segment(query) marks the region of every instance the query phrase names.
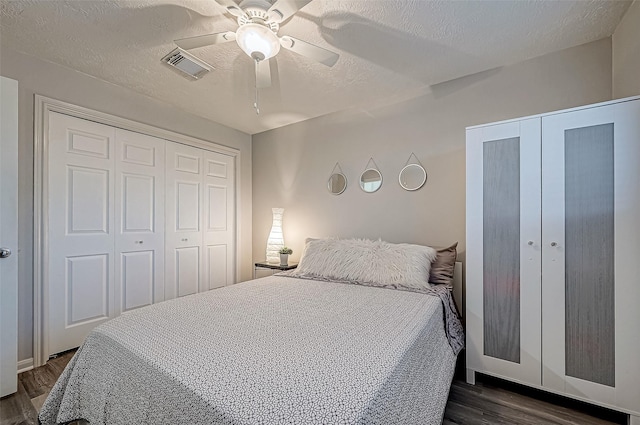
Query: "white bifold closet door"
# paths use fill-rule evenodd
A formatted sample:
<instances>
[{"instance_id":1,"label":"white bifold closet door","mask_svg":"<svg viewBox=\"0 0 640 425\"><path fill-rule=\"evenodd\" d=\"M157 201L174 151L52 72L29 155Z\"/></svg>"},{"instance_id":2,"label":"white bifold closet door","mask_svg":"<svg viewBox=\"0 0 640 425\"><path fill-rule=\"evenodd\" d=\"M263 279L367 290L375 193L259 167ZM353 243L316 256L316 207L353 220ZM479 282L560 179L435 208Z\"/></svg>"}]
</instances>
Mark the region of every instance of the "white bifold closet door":
<instances>
[{"instance_id":1,"label":"white bifold closet door","mask_svg":"<svg viewBox=\"0 0 640 425\"><path fill-rule=\"evenodd\" d=\"M173 298L232 284L235 280L235 161L233 157L53 112L49 116L48 162L47 239L47 271L45 281L48 303L48 355L78 347L95 326L126 311Z\"/></svg>"},{"instance_id":2,"label":"white bifold closet door","mask_svg":"<svg viewBox=\"0 0 640 425\"><path fill-rule=\"evenodd\" d=\"M166 204L167 208L166 243L166 285L165 294L167 299L188 295L228 285L234 282L235 239L234 234L234 179L235 173L233 157L178 144L167 144L166 179Z\"/></svg>"},{"instance_id":3,"label":"white bifold closet door","mask_svg":"<svg viewBox=\"0 0 640 425\"><path fill-rule=\"evenodd\" d=\"M49 161L48 234L48 271L46 275L48 295L48 353L53 354L79 346L91 329L115 315L116 306L114 286L115 268L114 254L115 234L115 193L114 189L115 169L115 128L55 113L49 115Z\"/></svg>"},{"instance_id":4,"label":"white bifold closet door","mask_svg":"<svg viewBox=\"0 0 640 425\"><path fill-rule=\"evenodd\" d=\"M124 311L162 301L164 296L164 140L52 112L50 116L49 147L49 248L48 252L49 330L48 349L50 355L79 345L92 328Z\"/></svg>"},{"instance_id":5,"label":"white bifold closet door","mask_svg":"<svg viewBox=\"0 0 640 425\"><path fill-rule=\"evenodd\" d=\"M128 310L159 302L164 300L164 161L165 141L160 139L124 130L116 129L115 197L116 202L115 221L116 236L115 241L115 281L116 315Z\"/></svg>"}]
</instances>

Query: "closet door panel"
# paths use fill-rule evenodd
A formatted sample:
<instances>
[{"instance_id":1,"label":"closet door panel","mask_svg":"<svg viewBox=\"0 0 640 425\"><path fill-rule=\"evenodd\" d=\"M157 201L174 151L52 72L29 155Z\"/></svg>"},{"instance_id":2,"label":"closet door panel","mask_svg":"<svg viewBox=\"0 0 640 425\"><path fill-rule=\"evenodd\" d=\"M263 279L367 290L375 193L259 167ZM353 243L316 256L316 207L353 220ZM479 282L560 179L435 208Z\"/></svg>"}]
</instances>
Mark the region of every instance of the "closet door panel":
<instances>
[{"instance_id":1,"label":"closet door panel","mask_svg":"<svg viewBox=\"0 0 640 425\"><path fill-rule=\"evenodd\" d=\"M234 197L235 189L235 165L233 157L213 152L203 151L205 168L204 179L204 209L203 214L204 222L203 231L204 269L204 280L201 290L208 290L235 283L235 264L233 260L235 256L235 201Z\"/></svg>"},{"instance_id":2,"label":"closet door panel","mask_svg":"<svg viewBox=\"0 0 640 425\"><path fill-rule=\"evenodd\" d=\"M520 250L520 137L483 142L483 299L484 355L520 363Z\"/></svg>"},{"instance_id":3,"label":"closet door panel","mask_svg":"<svg viewBox=\"0 0 640 425\"><path fill-rule=\"evenodd\" d=\"M198 292L202 284L203 269L202 264L202 229L203 217L202 213L203 187L203 167L202 150L195 148L170 142L166 142L166 200L165 267L165 298L169 299Z\"/></svg>"},{"instance_id":4,"label":"closet door panel","mask_svg":"<svg viewBox=\"0 0 640 425\"><path fill-rule=\"evenodd\" d=\"M640 176L638 172L640 129L640 102L634 101L543 117L543 267L545 278L543 285L543 386L596 401L602 404L639 412L640 386L636 383L640 372L636 356L640 348L637 336L639 290L628 281L637 281L640 270L636 256L640 236L637 215L640 210Z\"/></svg>"},{"instance_id":5,"label":"closet door panel","mask_svg":"<svg viewBox=\"0 0 640 425\"><path fill-rule=\"evenodd\" d=\"M81 325L103 319L109 319L110 309L109 295L111 291L109 284L109 254L104 254L92 255L72 256L66 257L66 282L65 282L67 326Z\"/></svg>"},{"instance_id":6,"label":"closet door panel","mask_svg":"<svg viewBox=\"0 0 640 425\"><path fill-rule=\"evenodd\" d=\"M45 287L48 292L48 355L78 347L93 328L116 314L113 289L114 273L113 247L115 234L114 227L114 168L115 130L107 126L57 113L49 113L49 148L48 167L49 171L48 228L48 255Z\"/></svg>"},{"instance_id":7,"label":"closet door panel","mask_svg":"<svg viewBox=\"0 0 640 425\"><path fill-rule=\"evenodd\" d=\"M185 232L196 232L200 231L200 212L201 190L201 186L200 182L192 181L177 181L175 184L175 194L176 192L175 208L176 222L175 227L176 231Z\"/></svg>"},{"instance_id":8,"label":"closet door panel","mask_svg":"<svg viewBox=\"0 0 640 425\"><path fill-rule=\"evenodd\" d=\"M154 303L155 285L154 285L156 278L161 277L155 272L156 260L156 253L151 250L144 251L124 252L120 254L120 275L118 276L122 285L121 290L121 310L125 311L144 306L149 305Z\"/></svg>"},{"instance_id":9,"label":"closet door panel","mask_svg":"<svg viewBox=\"0 0 640 425\"><path fill-rule=\"evenodd\" d=\"M594 126L565 130L565 249L565 361L566 375L614 387L615 382L614 267L614 200L613 123Z\"/></svg>"},{"instance_id":10,"label":"closet door panel","mask_svg":"<svg viewBox=\"0 0 640 425\"><path fill-rule=\"evenodd\" d=\"M118 313L164 300L164 160L165 140L120 129L116 129L116 194L118 213L115 218L117 231L115 244L116 268L116 282L115 289Z\"/></svg>"},{"instance_id":11,"label":"closet door panel","mask_svg":"<svg viewBox=\"0 0 640 425\"><path fill-rule=\"evenodd\" d=\"M231 284L228 278L228 245L208 245L207 248L206 268L207 272L208 289L214 289Z\"/></svg>"},{"instance_id":12,"label":"closet door panel","mask_svg":"<svg viewBox=\"0 0 640 425\"><path fill-rule=\"evenodd\" d=\"M199 246L191 247L180 247L175 249L173 261L175 269L177 297L179 297L196 293L200 285L200 259L201 255Z\"/></svg>"},{"instance_id":13,"label":"closet door panel","mask_svg":"<svg viewBox=\"0 0 640 425\"><path fill-rule=\"evenodd\" d=\"M540 385L540 199L535 195L540 189L540 119L534 119L467 130L467 249L472 255L467 256L467 365L469 369L517 380L524 383Z\"/></svg>"}]
</instances>

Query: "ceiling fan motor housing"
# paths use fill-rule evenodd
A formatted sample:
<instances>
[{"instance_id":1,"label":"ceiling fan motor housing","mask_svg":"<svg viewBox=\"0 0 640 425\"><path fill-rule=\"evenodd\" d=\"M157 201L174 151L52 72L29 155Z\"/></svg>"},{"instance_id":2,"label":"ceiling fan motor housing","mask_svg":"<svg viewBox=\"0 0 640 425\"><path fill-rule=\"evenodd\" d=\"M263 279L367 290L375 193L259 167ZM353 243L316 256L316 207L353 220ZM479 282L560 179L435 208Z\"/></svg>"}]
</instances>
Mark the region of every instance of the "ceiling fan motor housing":
<instances>
[{"instance_id":1,"label":"ceiling fan motor housing","mask_svg":"<svg viewBox=\"0 0 640 425\"><path fill-rule=\"evenodd\" d=\"M279 28L278 23L272 20L269 11L272 5L268 0L243 0L239 6L245 13L245 15L238 17L238 24L241 25L252 22L255 23L262 23L269 27L272 31L277 32ZM273 13L278 13L277 17L282 18L277 10Z\"/></svg>"}]
</instances>

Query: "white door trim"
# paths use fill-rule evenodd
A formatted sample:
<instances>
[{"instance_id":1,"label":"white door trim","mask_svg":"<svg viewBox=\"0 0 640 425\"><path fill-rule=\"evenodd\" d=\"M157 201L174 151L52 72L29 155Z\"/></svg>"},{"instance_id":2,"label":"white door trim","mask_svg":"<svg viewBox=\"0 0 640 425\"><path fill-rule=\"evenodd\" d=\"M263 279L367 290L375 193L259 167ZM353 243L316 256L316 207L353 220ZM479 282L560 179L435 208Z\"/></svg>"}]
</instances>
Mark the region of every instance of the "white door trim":
<instances>
[{"instance_id":1,"label":"white door trim","mask_svg":"<svg viewBox=\"0 0 640 425\"><path fill-rule=\"evenodd\" d=\"M18 162L18 132L19 98L18 81L5 77L0 76L0 152L0 166L2 170L0 179L0 246L13 252L8 257L0 259L0 340L3 344L0 348L0 397L15 393L17 389L18 331L18 262L20 247L18 241L18 198L19 194L18 183L19 179Z\"/></svg>"},{"instance_id":2,"label":"white door trim","mask_svg":"<svg viewBox=\"0 0 640 425\"><path fill-rule=\"evenodd\" d=\"M33 267L34 288L33 311L33 367L42 366L48 360L48 287L44 271L48 269L47 247L48 221L48 170L47 165L48 151L49 113L55 112L131 131L136 132L203 149L228 155L234 158L236 178L235 190L236 254L236 281L240 280L241 238L241 153L238 149L199 139L113 115L93 110L36 94L34 101L34 240Z\"/></svg>"}]
</instances>

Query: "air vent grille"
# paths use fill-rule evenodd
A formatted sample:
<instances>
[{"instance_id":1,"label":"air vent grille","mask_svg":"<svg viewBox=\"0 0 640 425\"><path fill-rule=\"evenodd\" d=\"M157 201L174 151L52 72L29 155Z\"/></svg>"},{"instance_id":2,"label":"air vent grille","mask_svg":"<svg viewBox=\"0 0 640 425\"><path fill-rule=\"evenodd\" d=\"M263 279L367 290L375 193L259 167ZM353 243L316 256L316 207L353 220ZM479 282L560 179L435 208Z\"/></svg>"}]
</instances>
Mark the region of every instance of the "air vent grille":
<instances>
[{"instance_id":1,"label":"air vent grille","mask_svg":"<svg viewBox=\"0 0 640 425\"><path fill-rule=\"evenodd\" d=\"M198 79L210 72L213 67L205 62L199 59L179 48L177 48L161 59L166 64L177 69L186 75L194 79Z\"/></svg>"}]
</instances>

